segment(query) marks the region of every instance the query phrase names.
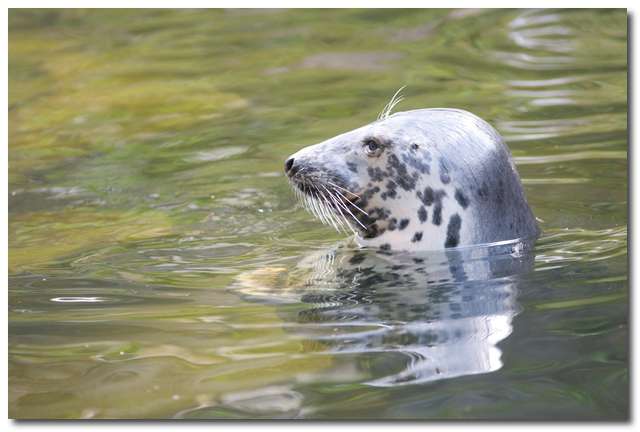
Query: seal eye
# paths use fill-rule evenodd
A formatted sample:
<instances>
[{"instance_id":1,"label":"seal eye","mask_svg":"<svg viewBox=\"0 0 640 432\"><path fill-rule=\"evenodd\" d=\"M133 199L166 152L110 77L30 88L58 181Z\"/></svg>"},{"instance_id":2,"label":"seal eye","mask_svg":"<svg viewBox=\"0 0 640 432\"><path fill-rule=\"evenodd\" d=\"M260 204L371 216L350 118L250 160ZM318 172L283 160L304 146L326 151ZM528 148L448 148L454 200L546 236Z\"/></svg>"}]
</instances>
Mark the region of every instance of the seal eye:
<instances>
[{"instance_id":1,"label":"seal eye","mask_svg":"<svg viewBox=\"0 0 640 432\"><path fill-rule=\"evenodd\" d=\"M378 156L380 155L382 151L382 147L379 142L373 139L368 139L364 142L363 146L365 153L370 157Z\"/></svg>"}]
</instances>

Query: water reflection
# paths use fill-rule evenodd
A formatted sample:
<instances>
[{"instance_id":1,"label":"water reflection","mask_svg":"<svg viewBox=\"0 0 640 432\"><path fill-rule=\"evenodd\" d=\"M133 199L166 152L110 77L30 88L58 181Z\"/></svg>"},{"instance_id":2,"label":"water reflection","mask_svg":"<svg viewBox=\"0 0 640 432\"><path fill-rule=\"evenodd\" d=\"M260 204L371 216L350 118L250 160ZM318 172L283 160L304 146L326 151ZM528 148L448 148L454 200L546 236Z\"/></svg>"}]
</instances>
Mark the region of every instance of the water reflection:
<instances>
[{"instance_id":1,"label":"water reflection","mask_svg":"<svg viewBox=\"0 0 640 432\"><path fill-rule=\"evenodd\" d=\"M527 10L518 15L509 25L510 29L507 36L517 45L523 48L535 50L545 50L553 52L568 52L574 50L574 45L573 40L565 37L572 36L573 32L569 27L557 24L561 21L561 15L544 11ZM552 36L566 36L554 38Z\"/></svg>"},{"instance_id":2,"label":"water reflection","mask_svg":"<svg viewBox=\"0 0 640 432\"><path fill-rule=\"evenodd\" d=\"M520 13L509 23L508 37L518 46L516 51L495 53L498 60L514 68L543 71L563 71L562 75L546 81L546 85L538 85L532 86L525 82L524 89L519 89L521 83L508 83L516 89L507 90L507 94L515 99L521 99L523 103L536 107L563 106L577 104L575 97L577 93L576 89L560 88L556 86L566 83L565 70L575 64L575 58L569 54L574 52L576 48L572 29L562 24L561 15L544 11L528 10ZM574 78L570 77L569 82Z\"/></svg>"},{"instance_id":3,"label":"water reflection","mask_svg":"<svg viewBox=\"0 0 640 432\"><path fill-rule=\"evenodd\" d=\"M313 342L313 350L334 355L385 353L392 359L382 370L362 370L358 375L369 377L362 382L372 386L393 386L419 383L495 371L502 367L501 352L497 345L511 334L513 317L520 311L516 299L519 275L532 269L534 258L527 243L519 242L420 254L387 254L371 251L360 251L343 247L306 257L285 277L281 274L274 278L274 270L261 269L251 275L243 275L233 288L254 300L299 302L309 306L297 314L298 325L291 330L299 337ZM372 369L367 364L359 368Z\"/></svg>"}]
</instances>

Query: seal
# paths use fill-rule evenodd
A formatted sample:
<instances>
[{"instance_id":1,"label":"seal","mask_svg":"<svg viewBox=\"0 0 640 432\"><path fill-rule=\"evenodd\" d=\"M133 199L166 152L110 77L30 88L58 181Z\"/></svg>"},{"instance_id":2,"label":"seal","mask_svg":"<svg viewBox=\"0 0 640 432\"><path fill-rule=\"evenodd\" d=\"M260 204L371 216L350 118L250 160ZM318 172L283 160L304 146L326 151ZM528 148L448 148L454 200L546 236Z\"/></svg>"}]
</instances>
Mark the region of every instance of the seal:
<instances>
[{"instance_id":1,"label":"seal","mask_svg":"<svg viewBox=\"0 0 640 432\"><path fill-rule=\"evenodd\" d=\"M382 251L399 250L431 250L515 240L537 238L540 232L535 218L528 204L510 151L497 131L484 120L464 110L445 108L420 109L389 114L396 101L396 93L379 118L370 124L302 149L286 159L285 168L291 186L303 205L322 222L340 231L353 232L357 243L364 247L375 247Z\"/></svg>"}]
</instances>

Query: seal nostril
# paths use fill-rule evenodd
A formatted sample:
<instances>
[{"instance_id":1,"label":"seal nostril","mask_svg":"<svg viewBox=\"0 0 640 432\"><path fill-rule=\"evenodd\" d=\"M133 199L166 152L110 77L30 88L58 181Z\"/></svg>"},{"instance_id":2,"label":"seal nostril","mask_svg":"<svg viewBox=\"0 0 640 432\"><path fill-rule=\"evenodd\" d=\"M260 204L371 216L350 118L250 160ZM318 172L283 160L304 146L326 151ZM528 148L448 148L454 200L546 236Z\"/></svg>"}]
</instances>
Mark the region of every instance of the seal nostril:
<instances>
[{"instance_id":1,"label":"seal nostril","mask_svg":"<svg viewBox=\"0 0 640 432\"><path fill-rule=\"evenodd\" d=\"M294 162L294 158L289 158L285 163L285 172L287 172L287 173L292 169Z\"/></svg>"}]
</instances>

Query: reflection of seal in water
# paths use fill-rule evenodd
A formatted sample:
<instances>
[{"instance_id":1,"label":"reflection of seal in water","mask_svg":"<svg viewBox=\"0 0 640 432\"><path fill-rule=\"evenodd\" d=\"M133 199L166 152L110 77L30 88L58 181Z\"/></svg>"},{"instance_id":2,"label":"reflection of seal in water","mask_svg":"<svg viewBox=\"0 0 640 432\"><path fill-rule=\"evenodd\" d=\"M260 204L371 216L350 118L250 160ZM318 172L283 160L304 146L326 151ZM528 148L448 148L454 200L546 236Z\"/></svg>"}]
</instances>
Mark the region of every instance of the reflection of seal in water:
<instances>
[{"instance_id":1,"label":"reflection of seal in water","mask_svg":"<svg viewBox=\"0 0 640 432\"><path fill-rule=\"evenodd\" d=\"M326 372L326 376L340 375L343 382L359 382L377 386L392 386L423 383L462 376L491 372L502 368L500 343L512 333L512 319L521 310L516 300L520 275L532 269L534 257L520 241L440 251L380 254L343 246L310 254L293 266L267 267L240 275L231 288L252 301L279 302L299 304L295 324L286 327L298 339L305 340L305 355L343 354L335 357L336 365ZM286 320L291 321L290 309L284 309Z\"/></svg>"},{"instance_id":2,"label":"reflection of seal in water","mask_svg":"<svg viewBox=\"0 0 640 432\"><path fill-rule=\"evenodd\" d=\"M399 250L426 250L536 237L539 233L536 221L528 205L510 153L500 136L489 124L472 114L461 110L437 108L416 110L389 115L388 111L373 123L330 139L322 143L304 148L287 159L285 168L291 182L305 206L321 220L339 229L350 229L356 233L356 240L360 245Z\"/></svg>"}]
</instances>

